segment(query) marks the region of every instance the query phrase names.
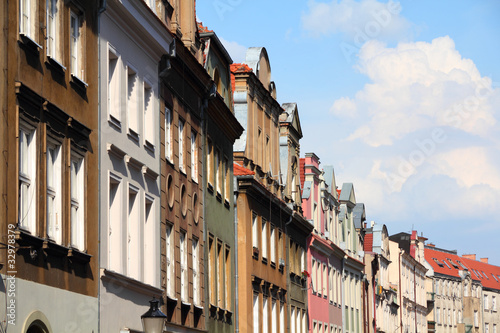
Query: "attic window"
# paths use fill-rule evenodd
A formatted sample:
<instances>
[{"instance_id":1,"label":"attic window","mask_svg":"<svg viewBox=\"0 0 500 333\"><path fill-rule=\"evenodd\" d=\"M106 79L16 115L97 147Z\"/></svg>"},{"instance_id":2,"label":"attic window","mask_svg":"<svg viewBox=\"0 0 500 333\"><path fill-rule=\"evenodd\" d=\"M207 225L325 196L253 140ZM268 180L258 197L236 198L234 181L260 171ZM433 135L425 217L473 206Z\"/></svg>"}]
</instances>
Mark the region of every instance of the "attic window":
<instances>
[{"instance_id":1,"label":"attic window","mask_svg":"<svg viewBox=\"0 0 500 333\"><path fill-rule=\"evenodd\" d=\"M452 264L454 268L458 269L459 268L457 264L452 261L452 260L448 258L448 260L447 258L448 262Z\"/></svg>"},{"instance_id":2,"label":"attic window","mask_svg":"<svg viewBox=\"0 0 500 333\"><path fill-rule=\"evenodd\" d=\"M478 279L479 278L483 278L479 276L478 272L474 269L472 269L472 270Z\"/></svg>"},{"instance_id":3,"label":"attic window","mask_svg":"<svg viewBox=\"0 0 500 333\"><path fill-rule=\"evenodd\" d=\"M498 281L499 283L499 281L496 276L492 273L491 274L497 283Z\"/></svg>"},{"instance_id":4,"label":"attic window","mask_svg":"<svg viewBox=\"0 0 500 333\"><path fill-rule=\"evenodd\" d=\"M443 259L444 264L450 269L451 269L450 265L444 260Z\"/></svg>"},{"instance_id":5,"label":"attic window","mask_svg":"<svg viewBox=\"0 0 500 333\"><path fill-rule=\"evenodd\" d=\"M489 280L488 276L486 274L483 270L482 272L483 274L486 278L487 279Z\"/></svg>"},{"instance_id":6,"label":"attic window","mask_svg":"<svg viewBox=\"0 0 500 333\"><path fill-rule=\"evenodd\" d=\"M468 270L468 268L466 268L458 259L457 262L464 270Z\"/></svg>"},{"instance_id":7,"label":"attic window","mask_svg":"<svg viewBox=\"0 0 500 333\"><path fill-rule=\"evenodd\" d=\"M435 262L436 263L441 267L444 267L444 265L439 261L435 258L432 258Z\"/></svg>"}]
</instances>

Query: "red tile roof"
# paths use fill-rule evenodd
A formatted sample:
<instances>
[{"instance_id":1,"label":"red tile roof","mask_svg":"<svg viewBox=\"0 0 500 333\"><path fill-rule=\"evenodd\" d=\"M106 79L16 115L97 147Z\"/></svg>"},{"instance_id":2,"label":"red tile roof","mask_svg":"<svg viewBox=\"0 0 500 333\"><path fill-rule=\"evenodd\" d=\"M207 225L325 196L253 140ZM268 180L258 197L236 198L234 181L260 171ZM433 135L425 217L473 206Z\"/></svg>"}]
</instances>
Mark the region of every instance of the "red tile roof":
<instances>
[{"instance_id":1,"label":"red tile roof","mask_svg":"<svg viewBox=\"0 0 500 333\"><path fill-rule=\"evenodd\" d=\"M305 177L305 158L300 158L299 160L300 178L301 189L303 189L304 185Z\"/></svg>"},{"instance_id":2,"label":"red tile roof","mask_svg":"<svg viewBox=\"0 0 500 333\"><path fill-rule=\"evenodd\" d=\"M337 189L338 197L339 198L340 198L341 190L342 189Z\"/></svg>"},{"instance_id":3,"label":"red tile roof","mask_svg":"<svg viewBox=\"0 0 500 333\"><path fill-rule=\"evenodd\" d=\"M239 165L238 163L234 162L233 165L233 174L236 176L253 175L256 173L244 167Z\"/></svg>"},{"instance_id":4,"label":"red tile roof","mask_svg":"<svg viewBox=\"0 0 500 333\"><path fill-rule=\"evenodd\" d=\"M201 33L206 32L213 32L213 30L209 30L205 25L204 27L202 22L197 22L198 27L198 31Z\"/></svg>"},{"instance_id":5,"label":"red tile roof","mask_svg":"<svg viewBox=\"0 0 500 333\"><path fill-rule=\"evenodd\" d=\"M449 253L437 250L425 248L425 259L432 267L436 273L442 274L450 276L459 277L459 271L466 269L469 271L472 279L480 282L486 288L500 290L500 267L489 264L479 261L473 260Z\"/></svg>"},{"instance_id":6,"label":"red tile roof","mask_svg":"<svg viewBox=\"0 0 500 333\"><path fill-rule=\"evenodd\" d=\"M370 252L373 251L373 234L365 234L364 241L364 251Z\"/></svg>"}]
</instances>

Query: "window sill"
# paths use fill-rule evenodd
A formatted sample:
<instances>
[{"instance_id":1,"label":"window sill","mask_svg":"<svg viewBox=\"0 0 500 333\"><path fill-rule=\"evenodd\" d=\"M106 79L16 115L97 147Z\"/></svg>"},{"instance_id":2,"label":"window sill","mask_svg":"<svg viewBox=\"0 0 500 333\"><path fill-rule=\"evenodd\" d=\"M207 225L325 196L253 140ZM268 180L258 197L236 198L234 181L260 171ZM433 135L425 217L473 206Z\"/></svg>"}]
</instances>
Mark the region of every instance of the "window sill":
<instances>
[{"instance_id":1,"label":"window sill","mask_svg":"<svg viewBox=\"0 0 500 333\"><path fill-rule=\"evenodd\" d=\"M47 255L51 255L61 257L67 256L69 252L70 249L62 245L56 243L52 241L46 240L43 244L43 249Z\"/></svg>"},{"instance_id":2,"label":"window sill","mask_svg":"<svg viewBox=\"0 0 500 333\"><path fill-rule=\"evenodd\" d=\"M166 300L167 298L167 303L172 303L177 304L178 300L178 299L171 296L167 295Z\"/></svg>"},{"instance_id":3,"label":"window sill","mask_svg":"<svg viewBox=\"0 0 500 333\"><path fill-rule=\"evenodd\" d=\"M88 88L88 84L84 81L75 75L73 74L71 74L71 83L81 90L84 91Z\"/></svg>"},{"instance_id":4,"label":"window sill","mask_svg":"<svg viewBox=\"0 0 500 333\"><path fill-rule=\"evenodd\" d=\"M74 248L70 248L68 253L68 257L74 262L77 262L85 264L90 262L92 255L90 255L84 252L79 251L79 250Z\"/></svg>"},{"instance_id":5,"label":"window sill","mask_svg":"<svg viewBox=\"0 0 500 333\"><path fill-rule=\"evenodd\" d=\"M223 321L224 321L225 317L225 314L226 310L220 307L218 309L218 320Z\"/></svg>"},{"instance_id":6,"label":"window sill","mask_svg":"<svg viewBox=\"0 0 500 333\"><path fill-rule=\"evenodd\" d=\"M230 208L230 204L228 199L225 199L224 201L224 205L228 210Z\"/></svg>"},{"instance_id":7,"label":"window sill","mask_svg":"<svg viewBox=\"0 0 500 333\"><path fill-rule=\"evenodd\" d=\"M179 170L180 174L181 174L186 177L187 177L187 174L185 170L184 169L184 168L179 167Z\"/></svg>"},{"instance_id":8,"label":"window sill","mask_svg":"<svg viewBox=\"0 0 500 333\"><path fill-rule=\"evenodd\" d=\"M115 117L113 115L109 114L108 121L109 124L113 127L120 131L121 131L121 121Z\"/></svg>"},{"instance_id":9,"label":"window sill","mask_svg":"<svg viewBox=\"0 0 500 333\"><path fill-rule=\"evenodd\" d=\"M30 37L29 36L24 34L25 33L20 33L20 42L24 49L29 52L36 56L38 56L43 47L36 42Z\"/></svg>"},{"instance_id":10,"label":"window sill","mask_svg":"<svg viewBox=\"0 0 500 333\"><path fill-rule=\"evenodd\" d=\"M29 232L22 229L18 229L15 233L15 238L18 243L22 246L32 246L36 248L40 248L43 246L44 240L44 239L38 237L30 234Z\"/></svg>"},{"instance_id":11,"label":"window sill","mask_svg":"<svg viewBox=\"0 0 500 333\"><path fill-rule=\"evenodd\" d=\"M141 294L153 296L160 298L163 292L163 290L154 286L147 284L116 272L105 269L101 269L101 279L104 281L109 281L115 287L121 286L127 290L132 290L137 292Z\"/></svg>"},{"instance_id":12,"label":"window sill","mask_svg":"<svg viewBox=\"0 0 500 333\"><path fill-rule=\"evenodd\" d=\"M147 150L154 154L155 150L155 145L148 140L145 140L144 146L146 150Z\"/></svg>"},{"instance_id":13,"label":"window sill","mask_svg":"<svg viewBox=\"0 0 500 333\"><path fill-rule=\"evenodd\" d=\"M271 266L274 270L276 267L276 263L273 261L270 262L270 268Z\"/></svg>"},{"instance_id":14,"label":"window sill","mask_svg":"<svg viewBox=\"0 0 500 333\"><path fill-rule=\"evenodd\" d=\"M181 306L183 310L185 310L189 311L191 307L191 303L185 301L181 301Z\"/></svg>"},{"instance_id":15,"label":"window sill","mask_svg":"<svg viewBox=\"0 0 500 333\"><path fill-rule=\"evenodd\" d=\"M232 324L232 317L233 313L229 310L226 310L225 317L226 315L226 323L231 324Z\"/></svg>"},{"instance_id":16,"label":"window sill","mask_svg":"<svg viewBox=\"0 0 500 333\"><path fill-rule=\"evenodd\" d=\"M139 134L134 130L130 128L129 129L127 134L129 138L137 143L139 143Z\"/></svg>"},{"instance_id":17,"label":"window sill","mask_svg":"<svg viewBox=\"0 0 500 333\"><path fill-rule=\"evenodd\" d=\"M268 264L268 259L266 257L262 257L262 263L266 265Z\"/></svg>"},{"instance_id":18,"label":"window sill","mask_svg":"<svg viewBox=\"0 0 500 333\"><path fill-rule=\"evenodd\" d=\"M209 304L209 318L216 318L217 314L217 307L214 305L213 304Z\"/></svg>"},{"instance_id":19,"label":"window sill","mask_svg":"<svg viewBox=\"0 0 500 333\"><path fill-rule=\"evenodd\" d=\"M219 202L222 202L222 196L219 190L218 190L216 194L216 197Z\"/></svg>"},{"instance_id":20,"label":"window sill","mask_svg":"<svg viewBox=\"0 0 500 333\"><path fill-rule=\"evenodd\" d=\"M52 57L51 56L47 56L47 62L58 74L63 75L66 71L67 68L64 66L58 61Z\"/></svg>"},{"instance_id":21,"label":"window sill","mask_svg":"<svg viewBox=\"0 0 500 333\"><path fill-rule=\"evenodd\" d=\"M213 196L214 190L213 185L212 185L209 181L207 185L207 189Z\"/></svg>"}]
</instances>

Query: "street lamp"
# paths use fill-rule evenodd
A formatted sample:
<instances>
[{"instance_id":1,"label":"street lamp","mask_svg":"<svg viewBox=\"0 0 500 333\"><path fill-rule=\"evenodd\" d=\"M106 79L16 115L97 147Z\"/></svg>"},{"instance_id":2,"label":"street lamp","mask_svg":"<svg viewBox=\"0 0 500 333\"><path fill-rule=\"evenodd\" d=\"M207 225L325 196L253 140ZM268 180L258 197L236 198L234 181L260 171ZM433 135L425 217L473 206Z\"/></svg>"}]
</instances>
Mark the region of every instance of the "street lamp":
<instances>
[{"instance_id":1,"label":"street lamp","mask_svg":"<svg viewBox=\"0 0 500 333\"><path fill-rule=\"evenodd\" d=\"M150 307L148 311L141 316L143 327L145 333L162 333L164 328L164 322L167 316L159 310L159 300L157 300L153 297L154 298L150 301Z\"/></svg>"}]
</instances>

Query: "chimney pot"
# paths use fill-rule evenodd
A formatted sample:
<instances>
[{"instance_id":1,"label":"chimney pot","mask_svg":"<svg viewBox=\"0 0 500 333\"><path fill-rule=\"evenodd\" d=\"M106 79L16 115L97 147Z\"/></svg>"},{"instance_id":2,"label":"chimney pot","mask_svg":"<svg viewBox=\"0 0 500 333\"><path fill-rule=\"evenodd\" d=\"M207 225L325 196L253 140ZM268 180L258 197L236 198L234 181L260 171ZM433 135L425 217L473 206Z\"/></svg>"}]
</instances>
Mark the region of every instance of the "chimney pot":
<instances>
[{"instance_id":1,"label":"chimney pot","mask_svg":"<svg viewBox=\"0 0 500 333\"><path fill-rule=\"evenodd\" d=\"M480 258L480 261L484 263L488 264L488 258Z\"/></svg>"}]
</instances>

